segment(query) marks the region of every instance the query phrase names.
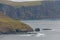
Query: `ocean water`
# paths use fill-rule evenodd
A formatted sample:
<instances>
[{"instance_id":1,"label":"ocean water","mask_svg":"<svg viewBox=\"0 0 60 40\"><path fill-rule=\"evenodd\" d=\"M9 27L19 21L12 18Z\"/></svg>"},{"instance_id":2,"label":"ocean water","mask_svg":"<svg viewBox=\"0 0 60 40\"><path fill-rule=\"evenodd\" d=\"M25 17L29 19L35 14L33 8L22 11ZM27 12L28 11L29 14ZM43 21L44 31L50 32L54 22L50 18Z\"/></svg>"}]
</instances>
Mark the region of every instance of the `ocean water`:
<instances>
[{"instance_id":1,"label":"ocean water","mask_svg":"<svg viewBox=\"0 0 60 40\"><path fill-rule=\"evenodd\" d=\"M29 25L34 29L36 28L40 28L40 32L36 32L39 34L35 35L36 34L32 35L26 34L20 35L22 34L18 34L14 35L16 34L12 35L14 34L10 35L0 35L0 40L60 40L60 20L24 20L26 21L21 21ZM53 30L41 30L45 28L49 28Z\"/></svg>"}]
</instances>

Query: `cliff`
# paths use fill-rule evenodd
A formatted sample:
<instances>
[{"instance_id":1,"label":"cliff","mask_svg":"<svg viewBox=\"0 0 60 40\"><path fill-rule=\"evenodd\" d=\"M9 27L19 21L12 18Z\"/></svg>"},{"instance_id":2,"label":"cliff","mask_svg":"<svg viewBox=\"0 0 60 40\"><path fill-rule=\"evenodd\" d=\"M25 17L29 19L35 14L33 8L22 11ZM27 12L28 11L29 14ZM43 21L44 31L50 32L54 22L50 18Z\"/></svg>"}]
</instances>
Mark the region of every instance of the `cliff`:
<instances>
[{"instance_id":1,"label":"cliff","mask_svg":"<svg viewBox=\"0 0 60 40\"><path fill-rule=\"evenodd\" d=\"M32 2L33 5L29 5L29 4L32 4L29 2L29 3L25 3L25 6L23 2L22 5L19 6L19 5L17 5L18 4L20 3L4 4L4 3L2 3L0 4L0 11L4 12L4 14L14 19L19 19L19 20L40 20L40 19L55 19L57 18L60 19L60 1L41 1L40 3L39 2L35 2L36 3L36 5ZM26 4L28 4L27 6ZM38 3L38 4L37 4ZM13 4L14 4L14 5ZM15 4L16 4L16 5ZM17 6L17 7L16 6Z\"/></svg>"},{"instance_id":2,"label":"cliff","mask_svg":"<svg viewBox=\"0 0 60 40\"><path fill-rule=\"evenodd\" d=\"M0 32L1 34L10 33L16 33L21 32L19 33L24 32L30 32L34 30L28 25L16 20L14 20L6 16L1 13L0 14Z\"/></svg>"}]
</instances>

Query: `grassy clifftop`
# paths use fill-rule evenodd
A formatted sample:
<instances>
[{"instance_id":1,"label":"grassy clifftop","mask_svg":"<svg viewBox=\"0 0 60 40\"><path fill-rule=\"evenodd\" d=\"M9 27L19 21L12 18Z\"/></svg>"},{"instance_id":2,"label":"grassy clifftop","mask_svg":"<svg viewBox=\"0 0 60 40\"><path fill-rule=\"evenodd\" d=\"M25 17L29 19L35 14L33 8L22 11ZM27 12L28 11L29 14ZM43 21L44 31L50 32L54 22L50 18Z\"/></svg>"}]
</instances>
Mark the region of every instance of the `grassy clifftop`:
<instances>
[{"instance_id":1,"label":"grassy clifftop","mask_svg":"<svg viewBox=\"0 0 60 40\"><path fill-rule=\"evenodd\" d=\"M14 6L19 6L17 7L24 6L32 6L37 5L41 5L41 1L37 1L25 2L18 2L6 1L0 1L0 3L5 4L11 5Z\"/></svg>"},{"instance_id":2,"label":"grassy clifftop","mask_svg":"<svg viewBox=\"0 0 60 40\"><path fill-rule=\"evenodd\" d=\"M14 20L2 14L0 14L0 33L7 33L16 32L18 29L19 33L21 31L33 31L33 29L28 25L23 23L16 20Z\"/></svg>"}]
</instances>

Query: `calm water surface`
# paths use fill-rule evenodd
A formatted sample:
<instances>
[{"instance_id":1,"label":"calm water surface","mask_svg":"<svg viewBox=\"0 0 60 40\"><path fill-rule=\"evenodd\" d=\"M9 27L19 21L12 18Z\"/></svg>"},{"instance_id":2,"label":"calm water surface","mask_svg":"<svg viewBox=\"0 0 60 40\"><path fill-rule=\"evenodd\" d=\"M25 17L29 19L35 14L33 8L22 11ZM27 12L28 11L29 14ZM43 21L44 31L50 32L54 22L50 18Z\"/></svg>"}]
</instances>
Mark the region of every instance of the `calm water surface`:
<instances>
[{"instance_id":1,"label":"calm water surface","mask_svg":"<svg viewBox=\"0 0 60 40\"><path fill-rule=\"evenodd\" d=\"M0 35L0 40L60 40L60 20L24 20L26 21L21 21L29 25L34 29L36 28L40 28L42 30L39 32L45 35L37 36L35 35L31 36L27 35L29 36L22 36L18 34L19 35ZM43 30L42 29L45 28L50 28L54 30L47 30L49 31Z\"/></svg>"}]
</instances>

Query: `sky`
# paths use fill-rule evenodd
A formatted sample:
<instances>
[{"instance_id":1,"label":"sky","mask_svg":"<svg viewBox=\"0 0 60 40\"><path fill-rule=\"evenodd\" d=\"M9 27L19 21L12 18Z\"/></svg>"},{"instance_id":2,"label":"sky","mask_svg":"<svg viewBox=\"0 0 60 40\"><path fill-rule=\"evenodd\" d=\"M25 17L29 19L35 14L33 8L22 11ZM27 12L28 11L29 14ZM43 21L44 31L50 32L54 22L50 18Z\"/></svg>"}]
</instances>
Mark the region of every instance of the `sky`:
<instances>
[{"instance_id":1,"label":"sky","mask_svg":"<svg viewBox=\"0 0 60 40\"><path fill-rule=\"evenodd\" d=\"M31 1L60 1L60 0L0 0L0 2L3 1L8 1L19 2Z\"/></svg>"},{"instance_id":2,"label":"sky","mask_svg":"<svg viewBox=\"0 0 60 40\"><path fill-rule=\"evenodd\" d=\"M58 0L8 0L11 1L16 2L20 2L31 1L60 1Z\"/></svg>"},{"instance_id":3,"label":"sky","mask_svg":"<svg viewBox=\"0 0 60 40\"><path fill-rule=\"evenodd\" d=\"M9 1L19 2L30 1L44 1L42 0L11 0Z\"/></svg>"}]
</instances>

